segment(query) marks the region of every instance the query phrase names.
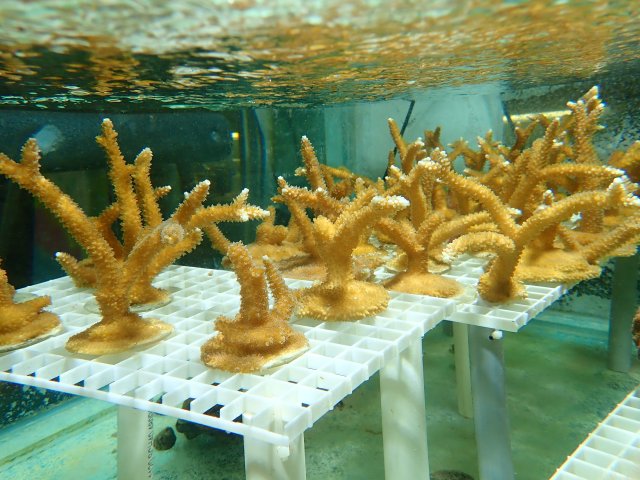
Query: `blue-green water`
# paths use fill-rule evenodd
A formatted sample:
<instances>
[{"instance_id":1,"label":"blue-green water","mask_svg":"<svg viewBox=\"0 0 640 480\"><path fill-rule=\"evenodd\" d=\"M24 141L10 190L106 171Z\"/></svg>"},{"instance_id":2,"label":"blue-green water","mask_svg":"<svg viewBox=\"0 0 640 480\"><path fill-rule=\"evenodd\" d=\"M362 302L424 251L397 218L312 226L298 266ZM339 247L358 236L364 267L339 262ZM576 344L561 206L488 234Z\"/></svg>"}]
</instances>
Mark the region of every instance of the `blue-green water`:
<instances>
[{"instance_id":1,"label":"blue-green water","mask_svg":"<svg viewBox=\"0 0 640 480\"><path fill-rule=\"evenodd\" d=\"M4 0L0 6L0 150L16 158L25 139L35 135L44 147L43 171L91 213L98 213L111 199L103 154L94 142L102 117L111 116L119 132L122 149L129 160L146 145L154 151L153 184L175 187L163 207L169 213L187 190L204 177L213 179L211 202L228 202L242 187L250 187L252 203L266 205L275 191L275 178L281 174L293 183L301 135L308 135L323 161L375 177L384 173L389 145L386 117L406 120L406 137L412 139L441 124L445 144L462 136L472 142L488 130L508 142L513 132L503 117L561 109L597 83L608 106L596 145L603 158L640 138L640 21L640 6L634 1L499 1L495 0L413 1L184 1ZM507 364L515 464L519 479L546 478L597 423L640 379L636 361L629 375L606 371L606 321L610 283L607 276L575 289L590 296L586 305L569 301L562 312L507 338ZM43 429L57 413L48 436L0 460L0 478L115 478L115 415L110 408L79 402L52 409L62 396L3 384L0 410L3 416L2 445L24 432ZM306 435L309 478L383 478L378 386L375 380L363 385ZM51 254L60 250L83 254L57 223L29 195L1 179L0 256L13 284L19 287L62 275ZM439 331L429 333L424 343L432 470L460 470L477 476L472 422L456 414L451 340ZM154 455L156 478L202 478L205 472L223 478L243 478L241 438L200 437L189 442L181 435L174 449ZM181 261L194 265L217 268L219 259L207 244ZM255 225L226 230L231 237L251 241ZM337 427L349 432L342 443L335 441ZM174 421L157 419L156 430Z\"/></svg>"},{"instance_id":2,"label":"blue-green water","mask_svg":"<svg viewBox=\"0 0 640 480\"><path fill-rule=\"evenodd\" d=\"M585 79L593 83L608 75L628 76L638 69L640 28L637 2L618 0L561 1L435 0L420 2L413 0L334 0L261 2L256 0L172 1L155 0L95 2L90 0L4 1L0 10L0 106L53 109L134 111L185 108L229 109L250 107L327 105L408 97L428 89L497 83L513 88L561 84Z\"/></svg>"}]
</instances>

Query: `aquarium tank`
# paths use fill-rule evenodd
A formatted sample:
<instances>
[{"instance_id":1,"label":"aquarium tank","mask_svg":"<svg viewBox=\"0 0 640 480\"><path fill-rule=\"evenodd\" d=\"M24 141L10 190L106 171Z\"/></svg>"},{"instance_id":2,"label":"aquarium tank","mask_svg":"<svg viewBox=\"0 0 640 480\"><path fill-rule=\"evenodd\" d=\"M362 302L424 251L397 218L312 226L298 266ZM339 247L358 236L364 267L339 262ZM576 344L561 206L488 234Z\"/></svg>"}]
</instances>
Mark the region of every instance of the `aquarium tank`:
<instances>
[{"instance_id":1,"label":"aquarium tank","mask_svg":"<svg viewBox=\"0 0 640 480\"><path fill-rule=\"evenodd\" d=\"M628 0L3 0L0 4L0 438L0 477L55 479L410 479L640 479L640 384L637 244L640 236L640 3Z\"/></svg>"}]
</instances>

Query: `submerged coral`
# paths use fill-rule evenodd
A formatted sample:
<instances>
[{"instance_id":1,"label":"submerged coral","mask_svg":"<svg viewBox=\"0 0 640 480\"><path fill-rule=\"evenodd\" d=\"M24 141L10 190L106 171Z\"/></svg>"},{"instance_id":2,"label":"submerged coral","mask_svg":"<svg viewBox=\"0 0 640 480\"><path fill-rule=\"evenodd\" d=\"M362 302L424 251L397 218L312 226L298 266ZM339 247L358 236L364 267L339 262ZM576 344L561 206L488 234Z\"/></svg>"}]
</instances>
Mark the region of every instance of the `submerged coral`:
<instances>
[{"instance_id":1,"label":"submerged coral","mask_svg":"<svg viewBox=\"0 0 640 480\"><path fill-rule=\"evenodd\" d=\"M354 320L377 314L387 307L389 296L383 287L377 284L356 279L353 267L352 256L364 233L382 218L395 213L409 206L409 202L401 196L379 196L375 190L370 188L360 192L333 222L327 217L320 215L313 220L312 228L316 247L320 254L320 258L326 269L326 276L316 284L300 292L298 314L324 320Z\"/></svg>"},{"instance_id":2,"label":"submerged coral","mask_svg":"<svg viewBox=\"0 0 640 480\"><path fill-rule=\"evenodd\" d=\"M47 296L43 296L16 301L14 288L10 285L5 271L0 268L0 352L17 348L26 344L56 333L60 331L62 327L59 317L51 312L43 311L43 309L51 304L51 299Z\"/></svg>"},{"instance_id":3,"label":"submerged coral","mask_svg":"<svg viewBox=\"0 0 640 480\"><path fill-rule=\"evenodd\" d=\"M17 163L0 153L0 172L20 185L41 201L58 218L87 253L91 267L95 272L95 297L102 317L101 321L68 339L66 349L76 353L98 355L126 350L155 341L171 333L173 329L169 324L152 319L145 319L130 310L136 285L141 277L148 279L162 268L193 248L202 240L201 226L225 220L242 221L265 216L269 212L246 204L247 193L243 192L233 204L202 207L209 190L209 181L201 182L188 194L169 219L163 221L159 218L150 221L154 208L148 205L142 209L151 225L143 227L137 198L130 184L129 169L120 156L111 122L106 119L103 125L104 141L113 152L109 156L121 166L111 171L115 190L120 191L117 205L107 208L107 212L118 211L123 218L123 243L118 242L108 223L88 217L74 201L40 173L40 151L35 139L28 140L22 150L21 162ZM151 200L153 195L149 192L143 199ZM142 182L149 188L148 182Z\"/></svg>"},{"instance_id":4,"label":"submerged coral","mask_svg":"<svg viewBox=\"0 0 640 480\"><path fill-rule=\"evenodd\" d=\"M235 372L255 372L269 369L294 358L308 348L308 342L303 334L294 330L288 323L295 306L294 298L277 270L268 258L263 258L263 268L253 262L247 249L241 242L230 244L227 253L240 284L240 310L234 319L219 316L214 324L218 333L201 347L201 360L208 366ZM270 288L274 299L274 305L270 309L267 283Z\"/></svg>"}]
</instances>

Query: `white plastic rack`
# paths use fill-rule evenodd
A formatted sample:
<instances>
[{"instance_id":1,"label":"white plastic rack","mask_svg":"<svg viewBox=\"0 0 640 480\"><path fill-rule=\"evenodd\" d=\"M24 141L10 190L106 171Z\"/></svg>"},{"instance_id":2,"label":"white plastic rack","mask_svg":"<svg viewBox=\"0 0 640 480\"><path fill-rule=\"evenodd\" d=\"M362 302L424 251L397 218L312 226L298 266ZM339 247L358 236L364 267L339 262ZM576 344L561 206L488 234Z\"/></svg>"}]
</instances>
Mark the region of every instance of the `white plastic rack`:
<instances>
[{"instance_id":1,"label":"white plastic rack","mask_svg":"<svg viewBox=\"0 0 640 480\"><path fill-rule=\"evenodd\" d=\"M476 326L512 332L516 332L563 295L566 291L566 286L554 283L544 284L526 285L527 298L515 300L499 304L492 304L479 298L474 302L459 304L455 314L448 318L455 322ZM485 263L484 259L467 256L461 261L454 264L452 269L444 275L455 279L462 283L475 287L477 280L483 272Z\"/></svg>"},{"instance_id":2,"label":"white plastic rack","mask_svg":"<svg viewBox=\"0 0 640 480\"><path fill-rule=\"evenodd\" d=\"M576 480L583 479L632 480L640 478L640 387L632 392L611 412L552 476L550 480Z\"/></svg>"},{"instance_id":3,"label":"white plastic rack","mask_svg":"<svg viewBox=\"0 0 640 480\"><path fill-rule=\"evenodd\" d=\"M64 347L67 339L98 320L98 315L87 311L86 306L92 297L89 291L76 288L67 276L26 288L21 291L53 297L51 311L60 315L66 330L59 335L0 357L0 379L102 400L126 407L175 417L242 435L249 439L278 448L277 457L284 459L290 456L289 448L315 422L383 366L393 364L405 350L439 322L454 313L455 301L393 293L388 310L379 315L356 322L324 322L308 319L295 319L294 328L303 332L310 342L310 349L303 355L268 375L234 374L208 368L200 362L200 346L213 335L214 321L218 315L234 316L240 307L239 286L232 272L173 266L159 276L156 286L173 290L172 303L143 314L173 324L176 330L169 338L140 351L86 358L68 353ZM305 282L293 281L291 287L305 286ZM191 400L189 410L182 407L186 400ZM220 413L216 416L205 414L212 409Z\"/></svg>"},{"instance_id":4,"label":"white plastic rack","mask_svg":"<svg viewBox=\"0 0 640 480\"><path fill-rule=\"evenodd\" d=\"M303 432L380 369L386 478L413 478L416 471L428 471L424 420L424 401L421 337L444 319L513 331L517 330L562 294L562 288L557 286L528 286L528 300L501 305L489 305L471 296L457 300L393 293L388 309L377 316L354 322L324 322L308 319L294 319L293 326L309 339L310 349L298 358L267 375L234 374L208 368L200 362L200 346L213 335L214 320L220 315L233 316L239 309L239 286L232 272L173 266L160 275L154 284L174 292L171 303L143 314L175 325L175 332L163 341L138 351L88 358L71 354L63 348L67 340L99 319L85 307L92 297L90 291L76 288L67 276L26 288L21 291L53 297L51 310L61 316L66 331L57 336L0 356L0 380L39 387L102 400L125 407L119 429L128 424L142 430L146 420L129 417L134 412L154 412L243 435L245 439L245 463L248 478L263 478L265 470L274 478L305 478ZM481 272L484 261L465 256L447 275L473 288ZM124 478L143 478L145 472L121 465L119 460L119 477ZM296 288L308 283L293 280L289 285ZM146 442L147 431L139 433ZM188 399L190 407L182 407Z\"/></svg>"}]
</instances>

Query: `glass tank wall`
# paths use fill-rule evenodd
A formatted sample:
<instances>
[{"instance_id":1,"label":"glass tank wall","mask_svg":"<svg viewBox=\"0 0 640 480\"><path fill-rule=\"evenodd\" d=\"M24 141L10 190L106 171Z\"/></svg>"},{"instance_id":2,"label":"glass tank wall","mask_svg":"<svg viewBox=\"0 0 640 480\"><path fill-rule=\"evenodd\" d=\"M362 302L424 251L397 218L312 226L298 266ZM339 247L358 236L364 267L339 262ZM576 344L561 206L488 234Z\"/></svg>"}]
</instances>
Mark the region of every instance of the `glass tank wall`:
<instances>
[{"instance_id":1,"label":"glass tank wall","mask_svg":"<svg viewBox=\"0 0 640 480\"><path fill-rule=\"evenodd\" d=\"M291 187L307 187L300 139L309 139L320 163L375 181L390 174L389 154L399 167L402 154L389 131L388 118L394 119L405 141L453 151L463 138L474 153L487 144L511 147L531 122L539 122L521 148L531 148L554 119L570 119L569 101L576 102L596 85L605 106L591 139L596 157L605 161L627 151L632 181L640 135L640 7L633 1L370 0L366 1L175 1L3 0L0 9L0 152L17 161L28 138L35 138L41 152L41 173L77 202L87 215L96 217L117 198L104 149L96 140L105 117L112 120L122 153L128 164L146 147L152 150L151 185L172 187L157 203L165 220L204 179L212 181L205 205L228 204L248 188L248 203L265 209L273 205L276 225L286 225L292 216L281 200L280 181ZM628 330L637 300L637 261L627 258L626 273L615 280L616 260L603 261L601 276L580 282L568 282L568 292L522 331L509 335L505 347L508 403L515 474L520 479L547 479L607 413L640 382L640 371L630 335L623 337L622 372L607 370L611 296L625 297ZM0 477L85 478L100 480L117 477L115 448L116 412L107 402L0 381L0 433L2 445L19 436L20 443L0 456ZM306 432L307 478L384 478L378 378L376 374ZM55 252L85 258L85 249L40 200L5 176L0 177L0 258L10 284L18 289L64 276ZM445 322L426 335L423 341L431 478L479 478L473 420L458 414L451 325ZM152 478L245 478L242 437L168 417L155 416ZM174 262L179 265L215 269L230 268L208 237ZM220 222L221 231L230 241L255 242L259 220ZM575 142L569 122L558 136L551 148ZM453 163L454 172L469 176L470 163L461 155ZM501 160L486 157L487 165L512 162L503 149ZM103 466L86 474L84 456ZM110 231L118 240L127 235L121 223ZM628 224L638 219L627 212Z\"/></svg>"}]
</instances>

